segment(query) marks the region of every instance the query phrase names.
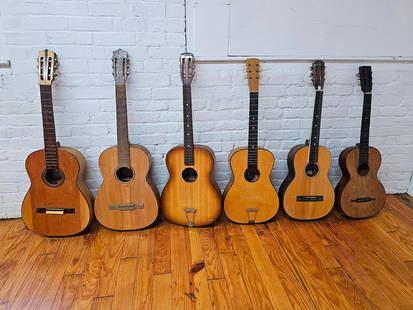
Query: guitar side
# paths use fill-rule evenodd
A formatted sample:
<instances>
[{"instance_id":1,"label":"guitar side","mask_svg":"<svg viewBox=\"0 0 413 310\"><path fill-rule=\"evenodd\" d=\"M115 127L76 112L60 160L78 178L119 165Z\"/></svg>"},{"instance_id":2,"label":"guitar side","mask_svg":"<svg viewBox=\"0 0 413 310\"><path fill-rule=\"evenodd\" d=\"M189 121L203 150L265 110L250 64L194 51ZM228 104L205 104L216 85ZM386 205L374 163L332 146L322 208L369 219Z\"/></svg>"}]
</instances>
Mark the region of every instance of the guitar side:
<instances>
[{"instance_id":1,"label":"guitar side","mask_svg":"<svg viewBox=\"0 0 413 310\"><path fill-rule=\"evenodd\" d=\"M22 203L22 219L26 226L31 230L39 234L49 236L68 236L75 235L85 230L89 225L93 218L93 196L83 179L85 168L85 160L81 153L73 148L65 147L58 147L59 167L64 172L64 182L59 186L55 187L47 185L43 180L43 175L45 164L45 155L44 150L39 150L34 152L29 155L26 161L26 169L31 181L31 185ZM72 209L74 213L56 214L38 213L38 208L63 208Z\"/></svg>"},{"instance_id":2,"label":"guitar side","mask_svg":"<svg viewBox=\"0 0 413 310\"><path fill-rule=\"evenodd\" d=\"M95 214L98 221L105 227L116 230L132 230L141 229L151 225L158 218L159 204L159 195L157 190L153 183L149 174L151 166L151 157L148 151L144 147L137 145L130 145L130 162L131 168L134 173L133 178L127 182L122 182L117 179L116 175L116 171L118 167L118 148L114 146L105 150L101 155L99 159L99 165L103 178L103 182L97 193L95 204Z\"/></svg>"},{"instance_id":3,"label":"guitar side","mask_svg":"<svg viewBox=\"0 0 413 310\"><path fill-rule=\"evenodd\" d=\"M305 168L308 162L308 146L302 145L293 149L293 152L290 152L288 160L289 162L290 171L282 187L282 202L284 209L288 215L292 218L300 220L313 220L325 217L332 209L334 205L334 189L328 177L328 173L331 163L331 154L325 147L319 146L319 159L318 163L319 169L318 174L312 177L307 176L305 172ZM322 197L322 201L298 201L299 197L306 197L309 196L318 196Z\"/></svg>"},{"instance_id":4,"label":"guitar side","mask_svg":"<svg viewBox=\"0 0 413 310\"><path fill-rule=\"evenodd\" d=\"M221 211L221 194L219 189L212 177L212 173L215 159L212 150L205 146L195 145L194 150L195 164L192 166L186 166L184 162L184 146L178 146L170 150L166 157L166 163L170 176L161 196L161 207L164 216L170 221L180 225L193 226L204 226L212 224L219 216ZM198 175L195 181L189 183L183 179L182 172L189 167L195 169Z\"/></svg>"},{"instance_id":5,"label":"guitar side","mask_svg":"<svg viewBox=\"0 0 413 310\"><path fill-rule=\"evenodd\" d=\"M359 155L359 147L350 147L342 151L339 158L339 164L342 171L342 177L337 185L335 190L336 194L336 204L346 216L353 218L366 218L374 216L380 212L384 208L386 195L384 187L377 177L377 174L381 164L381 156L379 151L373 147L369 147L368 153L369 161L369 170L367 174L363 176L358 173Z\"/></svg>"},{"instance_id":6,"label":"guitar side","mask_svg":"<svg viewBox=\"0 0 413 310\"><path fill-rule=\"evenodd\" d=\"M248 148L238 148L230 154L229 159L232 171L232 176L230 182L226 188L224 194L224 209L226 214L229 219L235 222L244 224L251 223L260 223L268 221L276 215L279 205L279 201L277 193L270 179L270 175L275 161L273 154L268 150L261 148L258 149L258 155L260 159L258 162L258 169L260 172L260 177L254 182L249 182L244 178L244 173L247 169L248 153Z\"/></svg>"}]
</instances>

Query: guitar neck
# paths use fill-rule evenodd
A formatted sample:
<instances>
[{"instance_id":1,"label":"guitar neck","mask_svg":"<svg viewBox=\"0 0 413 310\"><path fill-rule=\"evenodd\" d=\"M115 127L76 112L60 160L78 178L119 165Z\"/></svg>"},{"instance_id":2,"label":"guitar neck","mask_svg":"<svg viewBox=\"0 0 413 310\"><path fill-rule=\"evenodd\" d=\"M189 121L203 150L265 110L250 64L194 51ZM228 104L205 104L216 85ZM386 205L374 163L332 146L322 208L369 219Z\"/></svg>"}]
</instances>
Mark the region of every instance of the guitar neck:
<instances>
[{"instance_id":1,"label":"guitar neck","mask_svg":"<svg viewBox=\"0 0 413 310\"><path fill-rule=\"evenodd\" d=\"M359 165L368 165L368 157L369 141L370 121L371 109L372 93L364 93L363 108L361 127L359 154Z\"/></svg>"},{"instance_id":2,"label":"guitar neck","mask_svg":"<svg viewBox=\"0 0 413 310\"><path fill-rule=\"evenodd\" d=\"M52 92L52 85L40 85L40 91L42 112L43 128L44 144L46 169L58 169L57 143L56 138L55 126L53 109Z\"/></svg>"},{"instance_id":3,"label":"guitar neck","mask_svg":"<svg viewBox=\"0 0 413 310\"><path fill-rule=\"evenodd\" d=\"M116 104L117 126L118 165L122 167L126 167L130 168L130 157L129 146L130 146L128 134L128 127L127 108L126 89L125 84L116 84Z\"/></svg>"},{"instance_id":4,"label":"guitar neck","mask_svg":"<svg viewBox=\"0 0 413 310\"><path fill-rule=\"evenodd\" d=\"M257 168L258 156L257 146L258 142L258 96L259 96L258 92L250 92L250 96L249 119L249 123L248 146L248 168Z\"/></svg>"},{"instance_id":5,"label":"guitar neck","mask_svg":"<svg viewBox=\"0 0 413 310\"><path fill-rule=\"evenodd\" d=\"M193 131L192 108L191 86L183 85L183 108L184 130L184 157L185 165L194 165L194 152Z\"/></svg>"},{"instance_id":6,"label":"guitar neck","mask_svg":"<svg viewBox=\"0 0 413 310\"><path fill-rule=\"evenodd\" d=\"M312 163L317 163L318 161L319 140L320 136L321 116L322 110L323 90L321 89L317 89L316 92L314 109L311 135L309 145L310 149L309 156L309 162Z\"/></svg>"}]
</instances>

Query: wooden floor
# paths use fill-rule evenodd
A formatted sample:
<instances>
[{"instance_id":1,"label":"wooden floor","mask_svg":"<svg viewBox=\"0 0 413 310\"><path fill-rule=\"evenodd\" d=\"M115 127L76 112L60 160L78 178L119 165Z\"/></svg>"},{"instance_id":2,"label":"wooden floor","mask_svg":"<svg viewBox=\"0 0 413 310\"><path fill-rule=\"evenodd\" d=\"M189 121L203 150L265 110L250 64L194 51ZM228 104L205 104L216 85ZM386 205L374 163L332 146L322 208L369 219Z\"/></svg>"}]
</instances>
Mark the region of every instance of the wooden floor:
<instances>
[{"instance_id":1,"label":"wooden floor","mask_svg":"<svg viewBox=\"0 0 413 310\"><path fill-rule=\"evenodd\" d=\"M0 220L0 309L211 309L413 309L413 199L408 195L388 196L385 210L375 218L367 220L349 220L335 213L318 222L297 222L280 215L273 221L265 225L240 226L221 219L214 228L185 228L161 221L154 228L131 232L116 232L105 229L95 224L86 235L69 238L44 238L28 231L20 220Z\"/></svg>"}]
</instances>

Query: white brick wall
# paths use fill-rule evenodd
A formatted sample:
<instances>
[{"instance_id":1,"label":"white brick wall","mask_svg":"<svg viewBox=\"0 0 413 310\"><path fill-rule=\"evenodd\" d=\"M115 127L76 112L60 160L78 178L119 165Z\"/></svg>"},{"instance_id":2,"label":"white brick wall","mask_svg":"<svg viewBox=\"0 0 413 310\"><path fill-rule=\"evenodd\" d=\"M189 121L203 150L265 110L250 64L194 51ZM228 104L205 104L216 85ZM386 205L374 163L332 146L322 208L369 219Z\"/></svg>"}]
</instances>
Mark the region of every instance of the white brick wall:
<instances>
[{"instance_id":1,"label":"white brick wall","mask_svg":"<svg viewBox=\"0 0 413 310\"><path fill-rule=\"evenodd\" d=\"M36 71L37 50L48 48L56 51L60 59L60 75L55 82L54 91L57 133L62 144L78 148L86 157L88 166L87 181L94 192L102 181L97 163L99 154L106 148L116 143L114 89L111 73L111 55L113 49L124 48L129 52L133 70L128 83L130 141L148 147L154 159L153 176L161 191L167 179L167 172L164 162L165 153L175 145L182 142L182 119L181 86L178 70L178 56L184 49L184 0L104 0L74 0L68 1L24 0L15 1L3 0L0 7L0 59L11 59L12 69L0 69L0 218L20 216L20 203L30 184L23 165L28 153L43 146L39 94ZM247 144L248 106L248 91L241 64L199 64L193 85L194 125L196 142L207 144L215 150L217 161L215 174L220 186L224 187L230 175L227 157L230 149ZM371 143L381 150L384 161L379 175L389 193L407 192L413 169L412 155L413 151L413 63L373 63L374 91L371 131ZM286 174L286 157L289 149L309 137L314 93L308 76L310 63L288 63L272 64L264 63L262 67L259 143L275 153L277 160L273 173L273 181L277 188ZM335 184L341 174L336 159L343 148L353 145L358 141L362 100L362 95L354 76L360 63L327 63L327 74L321 136L322 143L331 149L333 156L332 178Z\"/></svg>"}]
</instances>

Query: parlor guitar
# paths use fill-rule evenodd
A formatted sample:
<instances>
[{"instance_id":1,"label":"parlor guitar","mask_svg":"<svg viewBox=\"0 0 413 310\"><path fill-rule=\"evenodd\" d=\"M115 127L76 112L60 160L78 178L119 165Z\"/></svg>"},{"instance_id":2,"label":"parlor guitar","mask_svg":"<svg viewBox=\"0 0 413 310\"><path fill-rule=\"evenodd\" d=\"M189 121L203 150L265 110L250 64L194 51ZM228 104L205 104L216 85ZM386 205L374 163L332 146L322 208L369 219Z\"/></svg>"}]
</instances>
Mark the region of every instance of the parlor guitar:
<instances>
[{"instance_id":1,"label":"parlor guitar","mask_svg":"<svg viewBox=\"0 0 413 310\"><path fill-rule=\"evenodd\" d=\"M325 216L332 210L334 203L334 190L328 177L328 173L331 162L331 153L324 147L319 145L323 92L325 69L325 64L321 61L314 61L312 68L312 79L316 92L311 135L309 141L305 144L296 146L291 149L288 155L287 161L289 172L280 189L281 201L284 209L289 216L295 219L302 220L312 220L321 218Z\"/></svg>"},{"instance_id":2,"label":"parlor guitar","mask_svg":"<svg viewBox=\"0 0 413 310\"><path fill-rule=\"evenodd\" d=\"M364 94L360 141L356 146L347 148L342 151L339 157L339 164L342 171L342 177L336 187L336 204L346 215L352 218L365 218L373 216L382 210L385 204L385 190L382 184L377 178L377 174L381 164L381 157L380 153L376 148L369 146L369 133L372 95L372 74L370 66L360 66L359 73L361 88Z\"/></svg>"},{"instance_id":3,"label":"parlor guitar","mask_svg":"<svg viewBox=\"0 0 413 310\"><path fill-rule=\"evenodd\" d=\"M113 74L115 82L116 98L117 132L117 145L104 150L99 159L99 166L104 180L97 194L95 204L95 214L98 221L104 226L116 230L135 230L149 226L157 219L159 207L158 205L159 195L149 174L151 166L151 157L149 151L142 146L129 143L127 113L126 84L129 68L129 60L127 52L122 50L115 50L113 54Z\"/></svg>"},{"instance_id":4,"label":"parlor guitar","mask_svg":"<svg viewBox=\"0 0 413 310\"><path fill-rule=\"evenodd\" d=\"M200 145L194 145L193 138L191 85L194 74L194 58L192 54L188 53L183 53L180 57L181 77L183 84L183 103L184 145L178 146L170 150L166 157L166 163L170 176L168 181L162 193L161 202L163 215L169 220L177 224L189 226L204 226L213 223L219 216L221 209L221 195L217 186L212 177L212 173L215 160L213 152L210 148Z\"/></svg>"},{"instance_id":5,"label":"parlor guitar","mask_svg":"<svg viewBox=\"0 0 413 310\"><path fill-rule=\"evenodd\" d=\"M26 195L22 204L22 217L25 224L30 230L43 235L52 236L68 236L78 234L87 228L93 217L92 207L93 203L93 197L83 179L85 168L85 161L81 153L75 149L61 146L56 140L52 98L52 83L56 75L57 63L57 57L55 53L49 50L39 51L38 62L38 69L43 123L44 143L44 149L31 153L26 160L26 167L31 183L30 188Z\"/></svg>"},{"instance_id":6,"label":"parlor guitar","mask_svg":"<svg viewBox=\"0 0 413 310\"><path fill-rule=\"evenodd\" d=\"M224 192L224 210L228 218L235 222L245 224L261 223L269 220L274 217L278 210L279 205L279 201L277 193L270 179L270 175L275 161L273 154L268 150L263 148L258 148L258 111L259 67L259 60L254 58L249 58L246 62L247 75L250 94L249 119L248 147L242 147L234 149L229 155L229 159L232 170L232 176Z\"/></svg>"}]
</instances>

